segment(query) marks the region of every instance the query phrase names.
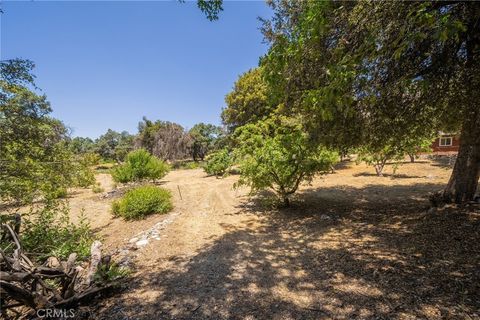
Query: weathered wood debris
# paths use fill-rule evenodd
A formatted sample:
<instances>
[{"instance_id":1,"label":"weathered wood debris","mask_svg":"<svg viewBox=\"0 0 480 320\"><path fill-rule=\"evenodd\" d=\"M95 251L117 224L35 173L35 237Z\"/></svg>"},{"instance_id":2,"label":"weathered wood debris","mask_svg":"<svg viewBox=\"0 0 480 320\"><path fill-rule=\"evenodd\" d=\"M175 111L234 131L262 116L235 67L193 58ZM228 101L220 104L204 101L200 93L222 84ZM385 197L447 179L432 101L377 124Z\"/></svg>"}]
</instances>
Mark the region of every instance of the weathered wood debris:
<instances>
[{"instance_id":1,"label":"weathered wood debris","mask_svg":"<svg viewBox=\"0 0 480 320\"><path fill-rule=\"evenodd\" d=\"M88 266L84 263L84 267L80 266L75 253L70 254L67 261L62 261L55 257L49 257L43 265L38 265L29 258L24 251L18 235L18 228L9 224L1 224L2 238L11 241L11 250L0 250L0 318L28 318L35 317L37 311L41 309L51 309L70 308L92 299L96 295L118 284L117 282L107 282L107 273L110 268L111 262L110 255L103 256L101 251L102 245L98 240L91 245L91 256Z\"/></svg>"}]
</instances>

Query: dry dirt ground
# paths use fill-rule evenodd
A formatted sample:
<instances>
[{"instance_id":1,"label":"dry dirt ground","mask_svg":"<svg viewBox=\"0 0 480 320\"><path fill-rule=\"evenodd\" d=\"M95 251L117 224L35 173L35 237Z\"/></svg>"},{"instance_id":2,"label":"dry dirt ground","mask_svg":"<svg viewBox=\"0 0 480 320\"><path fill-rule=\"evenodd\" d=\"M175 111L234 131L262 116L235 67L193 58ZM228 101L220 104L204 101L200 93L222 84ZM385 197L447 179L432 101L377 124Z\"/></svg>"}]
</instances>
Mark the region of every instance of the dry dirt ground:
<instances>
[{"instance_id":1,"label":"dry dirt ground","mask_svg":"<svg viewBox=\"0 0 480 320\"><path fill-rule=\"evenodd\" d=\"M112 218L109 211L111 199L103 199L89 191L77 191L70 200L73 214L77 216L82 206L92 225L110 249L123 245L137 233L168 217L173 217L171 223L160 232L160 240L153 240L145 247L137 251L135 270L123 291L92 305L91 319L480 319L480 213L478 209L459 210L452 208L428 210L427 193L441 189L448 179L451 170L439 163L422 162L414 164L407 163L400 167L397 176L375 177L372 168L352 163L341 163L336 173L315 179L310 187L303 185L291 209L274 209L261 197L251 200L245 190L233 190L232 185L238 178L233 175L223 179L208 177L200 170L181 170L171 172L166 178L163 186L171 190L174 196L174 215L154 215L143 221L127 222ZM99 180L108 191L111 182L108 175L99 175Z\"/></svg>"}]
</instances>

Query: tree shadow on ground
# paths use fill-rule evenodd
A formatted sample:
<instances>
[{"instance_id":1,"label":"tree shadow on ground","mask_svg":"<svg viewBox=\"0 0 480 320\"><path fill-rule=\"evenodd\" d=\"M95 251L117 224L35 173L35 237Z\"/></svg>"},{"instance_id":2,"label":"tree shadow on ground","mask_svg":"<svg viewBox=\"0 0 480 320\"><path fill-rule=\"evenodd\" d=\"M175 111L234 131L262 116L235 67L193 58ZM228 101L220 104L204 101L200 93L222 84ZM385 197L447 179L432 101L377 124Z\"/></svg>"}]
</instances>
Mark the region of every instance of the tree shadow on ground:
<instances>
[{"instance_id":1,"label":"tree shadow on ground","mask_svg":"<svg viewBox=\"0 0 480 320\"><path fill-rule=\"evenodd\" d=\"M441 155L431 156L431 165L439 167L448 169L452 169L454 166L456 158L456 154L452 155Z\"/></svg>"},{"instance_id":2,"label":"tree shadow on ground","mask_svg":"<svg viewBox=\"0 0 480 320\"><path fill-rule=\"evenodd\" d=\"M425 178L425 176L410 175L404 174L396 174L398 173L393 174L387 173L383 173L382 176L384 177L388 177L394 179L414 179ZM375 173L367 172L359 172L361 173L356 173L352 175L355 177L374 177L379 176Z\"/></svg>"},{"instance_id":3,"label":"tree shadow on ground","mask_svg":"<svg viewBox=\"0 0 480 320\"><path fill-rule=\"evenodd\" d=\"M345 160L339 162L334 165L334 167L336 170L340 170L348 168L352 166L355 162L349 159L345 159Z\"/></svg>"},{"instance_id":4,"label":"tree shadow on ground","mask_svg":"<svg viewBox=\"0 0 480 320\"><path fill-rule=\"evenodd\" d=\"M136 289L140 295L148 291L150 299L140 298L117 299L114 306L97 315L96 319L362 319L476 319L480 310L480 273L478 267L480 263L480 213L447 208L441 211L425 211L429 201L419 196L442 187L434 184L417 184L409 186L396 186L370 185L363 188L344 186L307 190L299 198L295 207L282 210L260 211L258 201L245 202L238 209L251 215L251 219L241 225L222 225L226 233L198 251L194 257L175 256L167 261L158 261L159 268L142 271L142 277L134 278L129 290Z\"/></svg>"}]
</instances>

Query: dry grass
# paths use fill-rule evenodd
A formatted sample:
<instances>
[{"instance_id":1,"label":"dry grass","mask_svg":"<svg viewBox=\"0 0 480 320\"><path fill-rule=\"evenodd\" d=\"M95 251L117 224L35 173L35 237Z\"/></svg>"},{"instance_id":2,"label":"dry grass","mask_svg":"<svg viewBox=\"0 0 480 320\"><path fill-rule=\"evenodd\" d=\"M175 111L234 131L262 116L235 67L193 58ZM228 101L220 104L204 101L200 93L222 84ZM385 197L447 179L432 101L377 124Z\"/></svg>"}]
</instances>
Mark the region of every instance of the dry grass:
<instances>
[{"instance_id":1,"label":"dry grass","mask_svg":"<svg viewBox=\"0 0 480 320\"><path fill-rule=\"evenodd\" d=\"M165 186L174 192L175 211L181 214L161 233L161 240L150 243L144 250L138 252L137 271L124 292L97 305L91 316L96 319L393 319L480 319L480 211L449 208L437 211L428 211L427 193L441 189L448 179L451 170L443 164L424 162L413 164L406 164L399 169L397 176L375 177L372 168L345 163L335 174L316 179L312 185L303 187L292 208L285 210L266 208L261 197L250 201L245 190L236 191L231 188L236 176L219 179L206 177L201 170L174 171L167 176ZM99 231L111 242L119 243L128 238L127 222L102 220ZM134 227L142 228L160 218L153 217ZM178 195L177 185L181 189L183 201ZM96 212L100 218L104 212Z\"/></svg>"}]
</instances>

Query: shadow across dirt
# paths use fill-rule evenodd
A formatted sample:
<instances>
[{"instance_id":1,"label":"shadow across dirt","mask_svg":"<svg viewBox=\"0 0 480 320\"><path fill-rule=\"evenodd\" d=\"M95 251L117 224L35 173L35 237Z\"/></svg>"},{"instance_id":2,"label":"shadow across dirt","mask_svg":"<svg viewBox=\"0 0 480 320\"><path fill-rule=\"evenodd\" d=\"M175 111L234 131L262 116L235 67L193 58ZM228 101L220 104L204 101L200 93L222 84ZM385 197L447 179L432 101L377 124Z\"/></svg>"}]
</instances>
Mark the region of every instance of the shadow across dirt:
<instances>
[{"instance_id":1,"label":"shadow across dirt","mask_svg":"<svg viewBox=\"0 0 480 320\"><path fill-rule=\"evenodd\" d=\"M252 215L250 220L240 225L222 225L226 233L199 250L194 257L173 256L169 261L157 261L164 267L144 271L130 283L130 290L150 291L153 299L132 298L115 300L115 305L101 311L95 319L379 319L476 319L480 310L480 272L480 213L447 208L442 211L426 211L427 199L418 196L439 189L442 185L430 184L418 184L407 186L370 185L363 188L343 186L304 191L298 198L296 206L288 209L263 211L258 201L245 202L237 209Z\"/></svg>"},{"instance_id":2,"label":"shadow across dirt","mask_svg":"<svg viewBox=\"0 0 480 320\"><path fill-rule=\"evenodd\" d=\"M444 168L449 169L453 168L456 160L456 154L452 154L454 155L435 155L430 157L431 159L431 164L434 166L440 167Z\"/></svg>"},{"instance_id":3,"label":"shadow across dirt","mask_svg":"<svg viewBox=\"0 0 480 320\"><path fill-rule=\"evenodd\" d=\"M402 179L415 179L424 178L424 176L411 175L403 174L397 174L383 173L382 176L385 177L389 177L395 179L395 178ZM369 172L361 172L359 173L353 174L354 177L374 177L378 176L377 174Z\"/></svg>"}]
</instances>

